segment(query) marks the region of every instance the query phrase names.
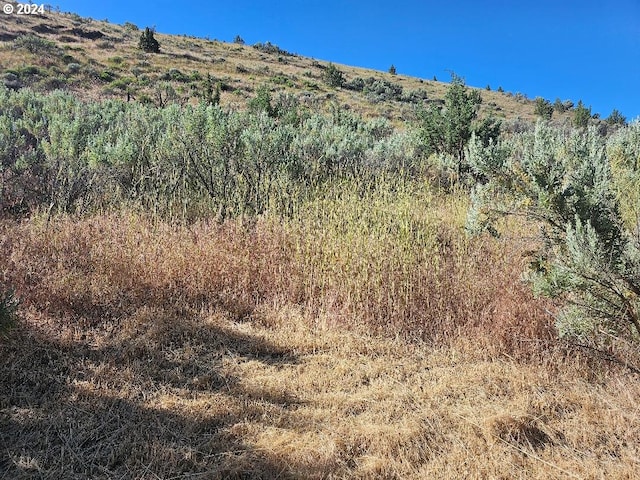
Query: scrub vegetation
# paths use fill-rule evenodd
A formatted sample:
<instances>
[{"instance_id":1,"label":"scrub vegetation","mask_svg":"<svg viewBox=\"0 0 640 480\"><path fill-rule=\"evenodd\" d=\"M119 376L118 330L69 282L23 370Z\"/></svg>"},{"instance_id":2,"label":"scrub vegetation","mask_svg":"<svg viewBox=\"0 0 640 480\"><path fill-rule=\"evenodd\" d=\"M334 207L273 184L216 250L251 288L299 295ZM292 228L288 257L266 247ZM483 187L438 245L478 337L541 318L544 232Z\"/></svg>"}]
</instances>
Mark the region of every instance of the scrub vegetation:
<instances>
[{"instance_id":1,"label":"scrub vegetation","mask_svg":"<svg viewBox=\"0 0 640 480\"><path fill-rule=\"evenodd\" d=\"M639 473L640 273L640 126L617 113L604 122L585 114L583 102L577 122L568 103L512 101L529 116L507 116L495 100L513 101L503 93L472 89L455 75L449 84L424 81L420 90L396 72L370 74L343 66L313 62L269 44L224 43L155 34L159 53L140 52L141 29L130 23L122 27L50 12L45 44L20 32L25 24L10 24L0 50L3 66L12 65L0 90L0 475L13 478L632 478ZM67 46L102 41L100 62L90 63L89 49L69 60L62 88L44 88ZM40 56L28 70L13 54ZM202 61L228 73L186 68ZM306 82L315 85L310 96L297 90Z\"/></svg>"}]
</instances>

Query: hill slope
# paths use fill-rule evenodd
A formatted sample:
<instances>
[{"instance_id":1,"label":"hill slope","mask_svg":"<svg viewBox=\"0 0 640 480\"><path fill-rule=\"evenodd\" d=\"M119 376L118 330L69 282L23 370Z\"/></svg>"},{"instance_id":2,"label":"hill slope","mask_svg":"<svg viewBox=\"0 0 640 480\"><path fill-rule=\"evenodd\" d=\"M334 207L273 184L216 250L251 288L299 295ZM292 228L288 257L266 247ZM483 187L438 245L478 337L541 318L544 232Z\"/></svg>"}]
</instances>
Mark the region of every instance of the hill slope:
<instances>
[{"instance_id":1,"label":"hill slope","mask_svg":"<svg viewBox=\"0 0 640 480\"><path fill-rule=\"evenodd\" d=\"M204 89L208 73L213 83L219 83L223 89L221 103L233 107L244 108L258 86L265 85L271 90L292 93L304 102L317 108L327 108L334 104L351 109L367 117L382 116L397 122L413 119L416 103L441 101L449 84L441 82L340 65L335 65L343 72L345 83L342 88L329 87L324 80L327 63L289 53L270 43L252 46L185 36L156 34L162 50L159 54L144 53L138 47L141 31L130 22L122 26L66 14L49 11L42 15L21 16L15 15L0 15L0 72L5 76L5 82L16 86L25 85L44 90L59 88L69 89L84 97L96 98L117 97L157 103L167 100L167 84L173 88L177 101L195 101ZM506 119L531 121L535 119L534 103L523 96L482 89L482 114ZM568 121L570 113L556 114L553 119L560 122Z\"/></svg>"},{"instance_id":2,"label":"hill slope","mask_svg":"<svg viewBox=\"0 0 640 480\"><path fill-rule=\"evenodd\" d=\"M329 64L291 55L272 45L247 46L157 33L162 52L152 55L138 50L139 28L84 19L72 14L48 13L41 17L0 16L0 80L18 93L0 88L0 419L0 478L396 478L637 478L640 466L638 343L606 338L606 351L558 338L554 317L559 300L536 297L522 278L536 248L539 217L508 219L497 225L503 236L467 235L464 228L470 203L469 190L457 183L450 164L424 165L409 133L344 113L347 108L368 117L383 115L401 127L414 117L417 103L441 101L448 84L338 65L345 78L342 88L330 87L324 79ZM537 133L515 128L534 118L532 102L482 89L484 114L505 117L522 165L535 156L535 173L508 165L502 170L543 182L541 200L569 198L575 158L603 160L604 142L599 136L582 149L584 137L553 138L545 125L538 126L542 148L528 148ZM161 108L148 105L196 103L206 86L221 85L223 106L244 109L264 84L274 92L287 92L319 111L340 108L340 115L310 115L301 122L207 105ZM636 174L634 129L621 127L615 144L620 171ZM44 91L66 89L85 99L127 98L130 102L83 102L68 94L41 95L21 87ZM625 182L627 214L637 213L636 182ZM606 169L598 162L582 169L587 180ZM607 188L588 200L608 206ZM569 112L553 120L569 121Z\"/></svg>"}]
</instances>

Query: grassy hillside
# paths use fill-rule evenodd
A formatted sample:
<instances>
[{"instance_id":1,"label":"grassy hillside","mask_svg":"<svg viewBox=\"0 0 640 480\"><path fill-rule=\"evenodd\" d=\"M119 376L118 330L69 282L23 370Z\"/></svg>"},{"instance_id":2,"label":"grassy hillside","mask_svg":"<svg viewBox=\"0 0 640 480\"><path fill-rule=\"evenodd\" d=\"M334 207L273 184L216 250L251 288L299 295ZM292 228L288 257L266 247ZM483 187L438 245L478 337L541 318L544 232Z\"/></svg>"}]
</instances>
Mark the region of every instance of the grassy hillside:
<instances>
[{"instance_id":1,"label":"grassy hillside","mask_svg":"<svg viewBox=\"0 0 640 480\"><path fill-rule=\"evenodd\" d=\"M308 104L325 109L335 104L370 117L384 116L400 125L401 121L415 118L414 110L417 103L441 101L448 85L441 82L340 65L336 65L344 74L347 85L358 78L382 80L403 93L396 95L380 96L350 89L329 87L323 78L329 59L316 60L293 54L273 45L264 45L260 48L234 43L185 36L155 34L162 47L159 54L144 53L138 47L141 32L132 24L119 25L51 11L41 16L1 15L0 22L0 73L15 73L18 83L42 90L58 88L68 89L86 98L127 98L127 90L137 101L158 102L160 93L166 94L166 84L171 85L181 100L195 102L203 90L207 73L223 87L222 104L243 109L258 86L265 85L273 91L290 92ZM523 95L483 90L482 113L511 121L519 120L535 121L534 103ZM20 37L35 36L42 40L26 46L20 46ZM554 113L554 120L562 123L570 120L570 113Z\"/></svg>"},{"instance_id":2,"label":"grassy hillside","mask_svg":"<svg viewBox=\"0 0 640 480\"><path fill-rule=\"evenodd\" d=\"M483 121L473 139L467 123L455 137L441 110L431 109L417 128L415 108L421 103L439 104L454 91L462 111L477 99L465 87L337 65L346 77L343 88L329 87L324 77L330 64L289 54L271 45L251 46L160 34L161 54L142 53L137 47L141 32L133 25L121 26L50 12L42 17L0 16L0 253L0 478L298 479L535 478L637 478L640 474L639 386L640 346L640 126L590 121L591 126L571 128L570 111L535 125L532 101L483 89L481 115L503 117L506 128L499 132ZM221 85L221 105L200 101L207 85ZM250 107L266 84L275 104Z\"/></svg>"}]
</instances>

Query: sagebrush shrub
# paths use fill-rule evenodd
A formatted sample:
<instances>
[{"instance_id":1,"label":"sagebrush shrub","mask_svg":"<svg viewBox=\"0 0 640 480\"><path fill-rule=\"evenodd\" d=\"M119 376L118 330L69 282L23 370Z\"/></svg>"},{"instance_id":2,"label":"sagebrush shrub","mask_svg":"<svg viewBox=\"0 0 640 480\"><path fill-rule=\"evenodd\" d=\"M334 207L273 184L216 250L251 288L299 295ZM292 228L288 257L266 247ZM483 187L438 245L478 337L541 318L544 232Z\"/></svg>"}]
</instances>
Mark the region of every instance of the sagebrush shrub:
<instances>
[{"instance_id":1,"label":"sagebrush shrub","mask_svg":"<svg viewBox=\"0 0 640 480\"><path fill-rule=\"evenodd\" d=\"M637 186L638 166L636 161L628 162L640 148L640 138L627 132L632 149L620 150L620 138L616 139L610 148L614 164L607 154L605 141L594 128L570 132L559 131L539 122L534 132L515 135L505 146L470 149L469 161L473 168L486 177L487 183L476 187L474 194L475 207L470 218L472 225L493 226L497 218L511 214L522 215L539 226L540 244L531 254L529 277L536 291L559 300L564 306L557 315L557 327L561 335L574 335L606 341L609 335L621 335L636 342L640 337L640 240L636 227L628 228L637 209L638 197L631 194ZM630 195L626 224L621 208L621 198Z\"/></svg>"}]
</instances>

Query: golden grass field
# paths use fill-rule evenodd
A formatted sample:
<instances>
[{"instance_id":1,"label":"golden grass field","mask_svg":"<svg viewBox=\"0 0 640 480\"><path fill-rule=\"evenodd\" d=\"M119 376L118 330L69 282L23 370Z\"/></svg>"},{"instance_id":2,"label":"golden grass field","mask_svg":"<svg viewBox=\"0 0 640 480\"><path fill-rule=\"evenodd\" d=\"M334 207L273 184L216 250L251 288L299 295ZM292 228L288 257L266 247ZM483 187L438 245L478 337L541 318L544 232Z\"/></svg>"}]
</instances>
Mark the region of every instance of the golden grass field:
<instances>
[{"instance_id":1,"label":"golden grass field","mask_svg":"<svg viewBox=\"0 0 640 480\"><path fill-rule=\"evenodd\" d=\"M546 302L534 299L520 280L522 256L495 239L465 240L450 219L435 222L437 248L429 253L429 265L414 264L410 273L388 263L382 273L387 281L400 284L411 274L423 291L406 293L409 299L400 314L387 305L389 324L379 324L383 309L375 300L352 297L376 279L358 276L358 287L333 285L356 259L344 259L343 265L315 280L313 272L330 264L299 257L308 242L314 243L321 231L283 225L264 218L255 222L200 223L187 227L169 226L137 214L120 212L82 219L41 217L2 224L0 269L6 282L15 286L22 301L19 325L0 346L1 470L6 478L286 478L638 478L640 439L637 377L626 370L585 355L555 340ZM341 252L358 254L355 237L343 235ZM393 285L382 285L382 294L393 294ZM408 308L418 301L421 315Z\"/></svg>"}]
</instances>

